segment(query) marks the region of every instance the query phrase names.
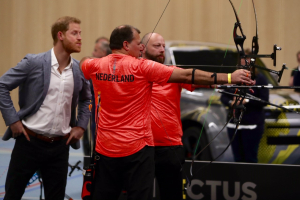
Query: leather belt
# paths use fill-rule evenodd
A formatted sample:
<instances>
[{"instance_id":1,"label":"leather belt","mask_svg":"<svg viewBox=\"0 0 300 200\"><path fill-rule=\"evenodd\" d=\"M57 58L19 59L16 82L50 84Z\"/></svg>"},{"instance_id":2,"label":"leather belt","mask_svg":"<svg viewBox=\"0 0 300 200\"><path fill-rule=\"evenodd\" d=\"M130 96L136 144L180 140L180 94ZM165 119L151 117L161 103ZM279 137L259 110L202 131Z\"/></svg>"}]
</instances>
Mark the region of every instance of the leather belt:
<instances>
[{"instance_id":1,"label":"leather belt","mask_svg":"<svg viewBox=\"0 0 300 200\"><path fill-rule=\"evenodd\" d=\"M69 138L70 134L69 132L68 134L64 136L48 137L41 134L38 134L29 129L25 126L23 125L25 130L27 133L27 134L37 138L41 140L49 143L53 143L54 141L58 141L63 140Z\"/></svg>"}]
</instances>

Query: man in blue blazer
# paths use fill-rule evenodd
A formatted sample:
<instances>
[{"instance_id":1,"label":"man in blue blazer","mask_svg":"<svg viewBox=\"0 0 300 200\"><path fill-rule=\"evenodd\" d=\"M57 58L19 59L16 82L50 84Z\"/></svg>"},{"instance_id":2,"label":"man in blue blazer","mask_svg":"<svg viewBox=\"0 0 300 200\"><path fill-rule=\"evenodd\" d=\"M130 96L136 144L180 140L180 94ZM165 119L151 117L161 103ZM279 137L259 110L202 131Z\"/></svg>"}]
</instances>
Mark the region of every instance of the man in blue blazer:
<instances>
[{"instance_id":1,"label":"man in blue blazer","mask_svg":"<svg viewBox=\"0 0 300 200\"><path fill-rule=\"evenodd\" d=\"M45 189L45 199L64 200L68 168L69 148L70 144L75 150L80 147L79 139L81 138L87 126L90 116L90 112L88 108L91 97L89 82L85 80L83 75L79 68L79 62L70 56L71 53L80 52L81 48L81 37L80 20L73 17L61 17L52 26L51 32L53 39L54 47L47 52L38 54L28 54L13 68L9 69L0 79L0 109L7 126L9 126L2 139L7 140L13 137L16 141L12 154L6 181L5 188L6 193L4 199L12 200L21 198L25 190L27 183L36 171L40 169ZM20 109L17 113L10 96L10 91L19 86L19 103ZM75 112L78 104L77 118Z\"/></svg>"}]
</instances>

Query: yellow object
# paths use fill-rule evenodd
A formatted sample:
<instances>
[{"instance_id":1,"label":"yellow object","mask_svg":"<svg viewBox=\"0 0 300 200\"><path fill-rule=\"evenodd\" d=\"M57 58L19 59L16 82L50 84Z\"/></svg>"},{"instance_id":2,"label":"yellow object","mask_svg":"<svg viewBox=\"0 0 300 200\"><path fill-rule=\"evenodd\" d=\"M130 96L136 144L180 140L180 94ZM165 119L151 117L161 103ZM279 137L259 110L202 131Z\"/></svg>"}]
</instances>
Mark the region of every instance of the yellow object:
<instances>
[{"instance_id":1,"label":"yellow object","mask_svg":"<svg viewBox=\"0 0 300 200\"><path fill-rule=\"evenodd\" d=\"M259 144L258 155L258 162L260 163L264 163L281 164L286 160L294 149L295 148L290 148L289 147L287 151L279 151L282 153L276 153L276 145L268 145L267 142L267 138L270 137L276 137L280 135L288 135L291 129L287 128L280 128L280 126L287 127L291 126L290 125L284 112L281 112L281 113L277 118L278 121L274 122L268 122L265 126L265 130L263 134ZM268 128L268 126L278 126L278 128Z\"/></svg>"},{"instance_id":2,"label":"yellow object","mask_svg":"<svg viewBox=\"0 0 300 200\"><path fill-rule=\"evenodd\" d=\"M184 192L184 187L185 189L184 185L186 184L186 179L183 179L183 183L182 181L183 185L182 183L183 195L183 199L186 199L186 194Z\"/></svg>"},{"instance_id":3,"label":"yellow object","mask_svg":"<svg viewBox=\"0 0 300 200\"><path fill-rule=\"evenodd\" d=\"M277 156L272 163L273 164L279 164L284 163L285 160L300 146L298 145L288 145L287 149L283 150L280 151ZM300 136L300 129L297 134L297 136Z\"/></svg>"},{"instance_id":4,"label":"yellow object","mask_svg":"<svg viewBox=\"0 0 300 200\"><path fill-rule=\"evenodd\" d=\"M231 73L228 73L228 84L231 84Z\"/></svg>"},{"instance_id":5,"label":"yellow object","mask_svg":"<svg viewBox=\"0 0 300 200\"><path fill-rule=\"evenodd\" d=\"M89 109L90 113L92 110L92 101L90 100Z\"/></svg>"}]
</instances>

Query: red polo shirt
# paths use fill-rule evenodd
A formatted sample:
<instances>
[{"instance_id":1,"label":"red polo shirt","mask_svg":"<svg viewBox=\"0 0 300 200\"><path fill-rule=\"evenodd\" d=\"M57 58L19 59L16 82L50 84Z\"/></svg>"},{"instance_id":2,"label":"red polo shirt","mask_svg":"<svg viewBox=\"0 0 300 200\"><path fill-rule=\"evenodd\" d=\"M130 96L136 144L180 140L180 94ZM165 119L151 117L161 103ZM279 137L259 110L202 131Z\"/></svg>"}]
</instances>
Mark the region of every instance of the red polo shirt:
<instances>
[{"instance_id":1,"label":"red polo shirt","mask_svg":"<svg viewBox=\"0 0 300 200\"><path fill-rule=\"evenodd\" d=\"M168 81L172 73L174 68L166 66L150 60L139 59L123 54L112 54L100 59L88 59L83 63L82 68L83 73L86 79L92 79L96 99L98 92L101 92L101 110L99 114L96 147L96 151L101 154L110 157L122 157L131 155L137 152L146 145L153 146L153 137L151 129L151 119L150 115L152 86L153 82L162 85Z\"/></svg>"},{"instance_id":2,"label":"red polo shirt","mask_svg":"<svg viewBox=\"0 0 300 200\"><path fill-rule=\"evenodd\" d=\"M168 83L162 86L154 83L152 90L151 113L151 126L153 134L154 140L154 146L169 146L182 145L181 139L183 134L182 129L182 125L180 115L180 102L182 87L192 92L194 89L191 84L173 83Z\"/></svg>"}]
</instances>

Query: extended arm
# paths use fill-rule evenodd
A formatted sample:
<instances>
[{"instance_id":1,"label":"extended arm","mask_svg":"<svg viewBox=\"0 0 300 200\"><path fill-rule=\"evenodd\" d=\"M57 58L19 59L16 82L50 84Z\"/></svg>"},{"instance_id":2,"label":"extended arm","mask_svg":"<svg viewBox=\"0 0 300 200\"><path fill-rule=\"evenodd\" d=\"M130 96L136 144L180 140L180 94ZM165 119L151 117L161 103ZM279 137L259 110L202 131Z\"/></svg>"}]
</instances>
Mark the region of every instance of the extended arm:
<instances>
[{"instance_id":1,"label":"extended arm","mask_svg":"<svg viewBox=\"0 0 300 200\"><path fill-rule=\"evenodd\" d=\"M82 66L83 62L87 59L93 59L95 57L83 57L80 62L79 67L80 65L80 69L82 72Z\"/></svg>"},{"instance_id":2,"label":"extended arm","mask_svg":"<svg viewBox=\"0 0 300 200\"><path fill-rule=\"evenodd\" d=\"M170 83L192 83L192 73L193 69L184 69L186 70L180 69L174 69L172 74L168 81ZM234 84L239 84L241 83L253 85L255 83L252 79L251 81L251 76L250 72L246 70L240 69L232 73L231 78L231 83ZM214 83L214 77L211 77L213 73L200 70L195 70L194 77L194 84L199 85L213 85ZM217 73L217 84L227 84L228 82L228 74L224 73Z\"/></svg>"}]
</instances>

